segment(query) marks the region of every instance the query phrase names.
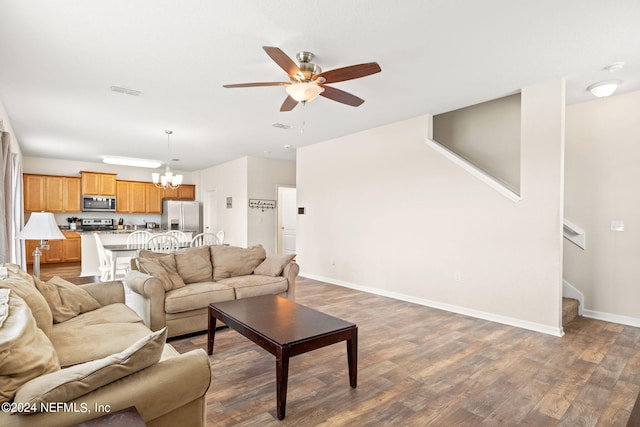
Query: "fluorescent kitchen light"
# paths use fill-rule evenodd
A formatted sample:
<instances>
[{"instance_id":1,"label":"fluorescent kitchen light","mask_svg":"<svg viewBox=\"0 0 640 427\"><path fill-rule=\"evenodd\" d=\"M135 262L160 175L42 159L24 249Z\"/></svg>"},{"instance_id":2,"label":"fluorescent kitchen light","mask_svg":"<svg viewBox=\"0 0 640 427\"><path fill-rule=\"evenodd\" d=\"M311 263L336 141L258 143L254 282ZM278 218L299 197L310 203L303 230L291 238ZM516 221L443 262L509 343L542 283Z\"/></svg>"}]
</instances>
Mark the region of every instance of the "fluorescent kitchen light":
<instances>
[{"instance_id":1,"label":"fluorescent kitchen light","mask_svg":"<svg viewBox=\"0 0 640 427\"><path fill-rule=\"evenodd\" d=\"M161 166L162 162L155 160L150 160L130 158L118 157L108 156L103 157L103 162L107 164L117 165L138 167L151 168L157 168Z\"/></svg>"}]
</instances>

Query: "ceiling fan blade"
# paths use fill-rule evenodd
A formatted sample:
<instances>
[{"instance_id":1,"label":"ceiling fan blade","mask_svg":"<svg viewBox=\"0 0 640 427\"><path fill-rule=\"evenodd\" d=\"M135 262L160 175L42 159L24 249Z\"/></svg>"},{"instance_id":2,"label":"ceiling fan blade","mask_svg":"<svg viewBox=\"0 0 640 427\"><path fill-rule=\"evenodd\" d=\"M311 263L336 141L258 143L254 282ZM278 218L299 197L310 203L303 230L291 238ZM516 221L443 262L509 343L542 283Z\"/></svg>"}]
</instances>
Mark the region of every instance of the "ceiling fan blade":
<instances>
[{"instance_id":1,"label":"ceiling fan blade","mask_svg":"<svg viewBox=\"0 0 640 427\"><path fill-rule=\"evenodd\" d=\"M288 82L254 82L256 83L251 83L231 84L223 85L223 87L228 88L238 88L251 87L274 86L279 86L290 85L290 83Z\"/></svg>"},{"instance_id":2,"label":"ceiling fan blade","mask_svg":"<svg viewBox=\"0 0 640 427\"><path fill-rule=\"evenodd\" d=\"M277 65L279 65L289 76L293 76L301 73L300 69L296 63L280 49L276 47L262 46L265 51Z\"/></svg>"},{"instance_id":3,"label":"ceiling fan blade","mask_svg":"<svg viewBox=\"0 0 640 427\"><path fill-rule=\"evenodd\" d=\"M327 71L313 76L313 80L322 77L325 79L325 83L332 83L344 81L359 78L380 72L381 70L380 66L375 62L370 62L372 63L359 64Z\"/></svg>"},{"instance_id":4,"label":"ceiling fan blade","mask_svg":"<svg viewBox=\"0 0 640 427\"><path fill-rule=\"evenodd\" d=\"M327 86L323 86L324 90L320 95L329 99L348 105L356 107L364 103L364 100L356 96L342 90Z\"/></svg>"},{"instance_id":5,"label":"ceiling fan blade","mask_svg":"<svg viewBox=\"0 0 640 427\"><path fill-rule=\"evenodd\" d=\"M295 99L290 96L288 96L283 103L280 109L281 112L291 111L292 109L296 107L298 103Z\"/></svg>"}]
</instances>

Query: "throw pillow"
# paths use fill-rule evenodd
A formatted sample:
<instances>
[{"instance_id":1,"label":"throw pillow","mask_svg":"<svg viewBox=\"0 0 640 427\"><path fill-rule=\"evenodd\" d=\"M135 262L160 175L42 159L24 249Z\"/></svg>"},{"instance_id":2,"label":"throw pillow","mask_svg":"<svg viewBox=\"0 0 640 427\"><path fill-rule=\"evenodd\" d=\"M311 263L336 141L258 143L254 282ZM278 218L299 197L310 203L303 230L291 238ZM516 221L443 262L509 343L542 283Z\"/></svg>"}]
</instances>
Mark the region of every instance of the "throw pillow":
<instances>
[{"instance_id":1,"label":"throw pillow","mask_svg":"<svg viewBox=\"0 0 640 427\"><path fill-rule=\"evenodd\" d=\"M1 328L8 316L9 312L9 301L10 289L0 289L0 328Z\"/></svg>"},{"instance_id":2,"label":"throw pillow","mask_svg":"<svg viewBox=\"0 0 640 427\"><path fill-rule=\"evenodd\" d=\"M266 252L262 246L258 245L247 248L217 245L210 246L213 269L213 280L218 281L227 278L252 274L256 267L262 263L266 257Z\"/></svg>"},{"instance_id":3,"label":"throw pillow","mask_svg":"<svg viewBox=\"0 0 640 427\"><path fill-rule=\"evenodd\" d=\"M166 291L186 286L184 282L177 271L175 258L173 254L163 254L163 257L145 258L138 258L138 264L142 272L153 276L161 280Z\"/></svg>"},{"instance_id":4,"label":"throw pillow","mask_svg":"<svg viewBox=\"0 0 640 427\"><path fill-rule=\"evenodd\" d=\"M46 300L50 308L53 315L53 322L60 323L75 317L82 313L92 311L101 307L100 303L82 288L65 280L58 276L55 276L45 283L39 279L35 279L36 286Z\"/></svg>"},{"instance_id":5,"label":"throw pillow","mask_svg":"<svg viewBox=\"0 0 640 427\"><path fill-rule=\"evenodd\" d=\"M210 257L210 251L208 246L202 246L200 247L187 248L175 252L175 259L178 272L186 284L192 283L211 282L212 278L213 269Z\"/></svg>"},{"instance_id":6,"label":"throw pillow","mask_svg":"<svg viewBox=\"0 0 640 427\"><path fill-rule=\"evenodd\" d=\"M8 315L0 329L0 403L11 401L14 397L16 390L29 381L37 377L59 370L60 366L58 358L52 343L41 329L37 327L36 322L27 303L12 290L9 290Z\"/></svg>"},{"instance_id":7,"label":"throw pillow","mask_svg":"<svg viewBox=\"0 0 640 427\"><path fill-rule=\"evenodd\" d=\"M56 372L38 377L24 384L15 395L14 401L16 408L33 406L39 407L41 403L54 402L67 402L129 375L142 370L156 363L160 360L166 340L167 329L163 328L139 340L123 351L106 357L65 368Z\"/></svg>"},{"instance_id":8,"label":"throw pillow","mask_svg":"<svg viewBox=\"0 0 640 427\"><path fill-rule=\"evenodd\" d=\"M268 256L254 271L254 274L259 275L274 276L272 277L278 276L282 273L286 265L290 263L297 254L284 254L282 255Z\"/></svg>"},{"instance_id":9,"label":"throw pillow","mask_svg":"<svg viewBox=\"0 0 640 427\"><path fill-rule=\"evenodd\" d=\"M29 275L29 280L25 280L17 275L6 279L0 280L0 288L10 289L18 296L26 302L30 309L38 327L48 336L52 333L53 319L52 312L46 300L33 283L33 278Z\"/></svg>"}]
</instances>

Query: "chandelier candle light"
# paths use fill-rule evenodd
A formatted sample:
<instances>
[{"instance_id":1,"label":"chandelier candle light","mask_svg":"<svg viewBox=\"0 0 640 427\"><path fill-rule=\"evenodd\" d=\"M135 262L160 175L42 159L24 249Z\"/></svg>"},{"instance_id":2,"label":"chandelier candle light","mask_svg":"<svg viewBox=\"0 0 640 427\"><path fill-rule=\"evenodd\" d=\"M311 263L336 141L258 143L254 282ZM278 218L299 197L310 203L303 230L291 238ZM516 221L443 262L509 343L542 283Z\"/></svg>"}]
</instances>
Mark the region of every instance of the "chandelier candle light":
<instances>
[{"instance_id":1,"label":"chandelier candle light","mask_svg":"<svg viewBox=\"0 0 640 427\"><path fill-rule=\"evenodd\" d=\"M179 187L182 183L183 176L180 174L173 174L170 169L170 157L169 153L170 149L170 136L173 132L170 130L164 130L167 135L167 146L168 156L167 163L164 176L162 176L158 173L152 173L152 181L156 187L166 189L175 189Z\"/></svg>"}]
</instances>

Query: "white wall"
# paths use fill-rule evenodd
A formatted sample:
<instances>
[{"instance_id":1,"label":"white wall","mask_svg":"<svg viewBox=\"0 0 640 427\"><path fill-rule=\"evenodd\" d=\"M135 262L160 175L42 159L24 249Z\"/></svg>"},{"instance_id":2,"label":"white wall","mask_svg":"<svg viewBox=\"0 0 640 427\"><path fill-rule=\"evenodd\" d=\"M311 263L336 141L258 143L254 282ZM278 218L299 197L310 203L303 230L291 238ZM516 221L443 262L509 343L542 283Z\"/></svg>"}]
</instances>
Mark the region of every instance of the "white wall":
<instances>
[{"instance_id":1,"label":"white wall","mask_svg":"<svg viewBox=\"0 0 640 427\"><path fill-rule=\"evenodd\" d=\"M444 145L464 158L482 169L506 185L513 191L519 194L520 178L521 95L516 94L434 116L433 121L433 139Z\"/></svg>"},{"instance_id":2,"label":"white wall","mask_svg":"<svg viewBox=\"0 0 640 427\"><path fill-rule=\"evenodd\" d=\"M225 243L235 246L247 247L247 227L248 195L247 191L248 167L248 157L239 159L199 171L199 181L196 188L200 199L205 191L216 191L216 210L219 229L225 230ZM232 197L233 202L231 210L226 207L226 197Z\"/></svg>"},{"instance_id":3,"label":"white wall","mask_svg":"<svg viewBox=\"0 0 640 427\"><path fill-rule=\"evenodd\" d=\"M252 157L248 157L248 199L256 199L277 200L277 185L295 186L296 172L296 164L292 162ZM248 210L248 245L263 244L268 256L277 253L277 209L268 209L262 210L253 208Z\"/></svg>"},{"instance_id":4,"label":"white wall","mask_svg":"<svg viewBox=\"0 0 640 427\"><path fill-rule=\"evenodd\" d=\"M431 118L424 116L301 148L297 152L298 206L306 207L306 214L298 217L297 257L303 275L512 324L557 335L561 334L562 188L564 117L564 81L554 81L522 89L522 155L521 202L515 203L503 197L425 145Z\"/></svg>"},{"instance_id":5,"label":"white wall","mask_svg":"<svg viewBox=\"0 0 640 427\"><path fill-rule=\"evenodd\" d=\"M585 294L585 314L640 326L640 287L638 283L640 275L640 192L638 188L640 181L640 121L637 116L640 109L640 91L567 106L566 198L565 203L566 218L586 230L586 249L582 250L568 241L564 245L564 263L565 279ZM623 220L625 227L623 233L610 231L610 220ZM614 316L628 317L620 319Z\"/></svg>"}]
</instances>

